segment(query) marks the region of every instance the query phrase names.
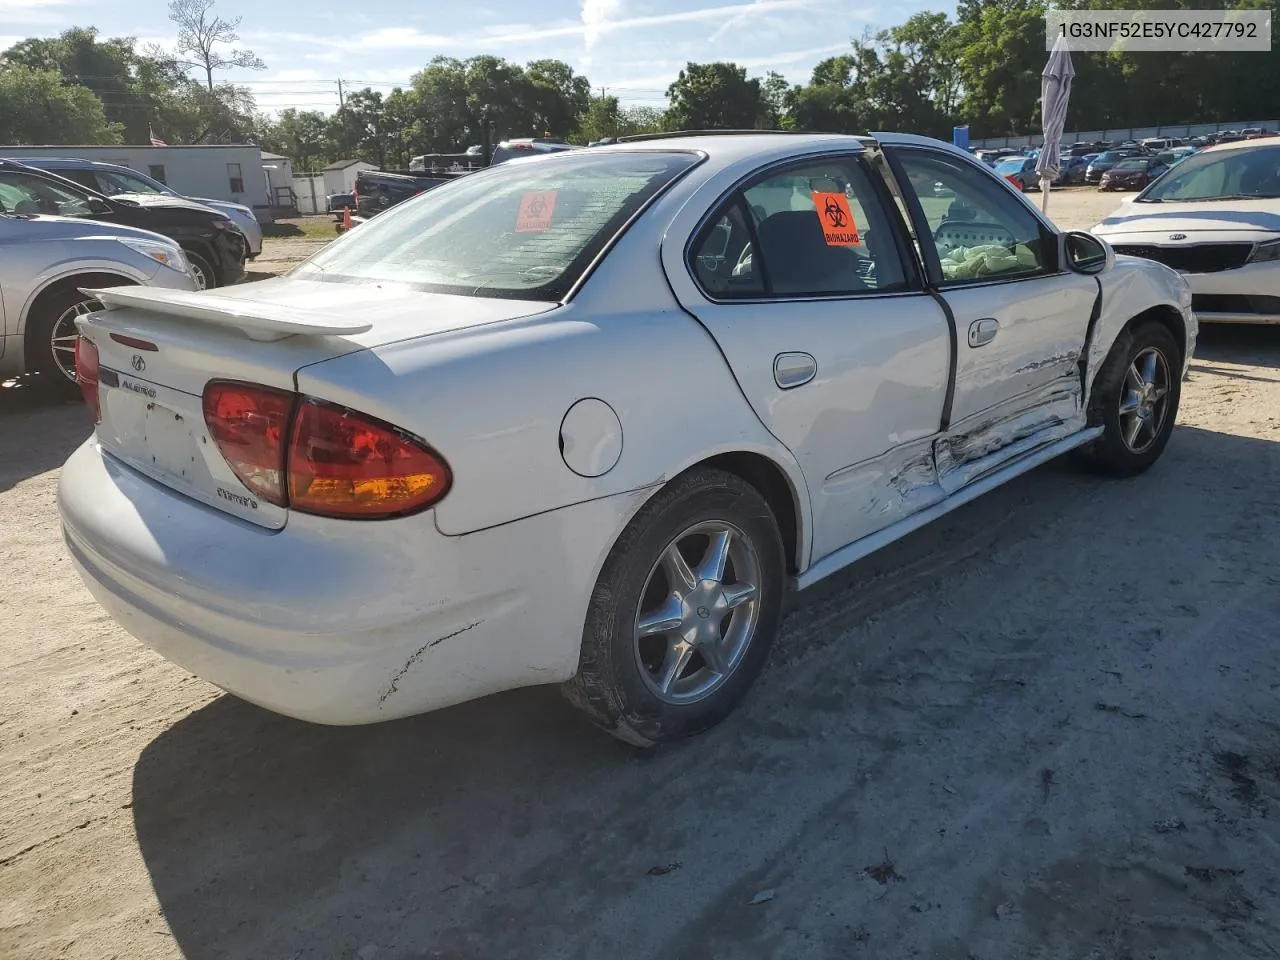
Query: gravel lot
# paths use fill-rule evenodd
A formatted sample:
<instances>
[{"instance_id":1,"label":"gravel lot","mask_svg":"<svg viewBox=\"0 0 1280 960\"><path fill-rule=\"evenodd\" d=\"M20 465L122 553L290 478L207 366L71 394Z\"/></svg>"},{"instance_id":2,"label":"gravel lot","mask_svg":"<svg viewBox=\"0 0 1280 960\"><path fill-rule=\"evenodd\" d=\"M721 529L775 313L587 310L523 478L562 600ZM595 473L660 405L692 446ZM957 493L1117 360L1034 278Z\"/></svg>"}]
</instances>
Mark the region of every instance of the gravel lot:
<instances>
[{"instance_id":1,"label":"gravel lot","mask_svg":"<svg viewBox=\"0 0 1280 960\"><path fill-rule=\"evenodd\" d=\"M583 725L551 689L530 689L379 727L330 730L283 719L233 699L146 651L105 617L75 577L60 540L54 500L58 466L89 431L81 407L46 402L28 385L0 389L0 956L7 960L205 958L874 958L1100 960L1280 957L1280 725L1277 721L1280 524L1280 330L1209 330L1184 395L1179 428L1159 465L1138 479L1109 483L1051 463L801 596L770 667L739 714L708 736L646 757ZM1061 191L1051 211L1062 225L1088 226L1116 204L1090 191Z\"/></svg>"}]
</instances>

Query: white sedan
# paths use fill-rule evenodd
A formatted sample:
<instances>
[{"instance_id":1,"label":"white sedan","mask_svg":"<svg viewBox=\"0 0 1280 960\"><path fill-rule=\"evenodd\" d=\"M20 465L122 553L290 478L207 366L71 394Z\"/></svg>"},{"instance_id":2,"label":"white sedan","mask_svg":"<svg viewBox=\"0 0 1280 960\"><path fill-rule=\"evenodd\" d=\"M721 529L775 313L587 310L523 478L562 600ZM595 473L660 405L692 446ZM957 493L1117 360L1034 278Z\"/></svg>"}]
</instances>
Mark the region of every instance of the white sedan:
<instances>
[{"instance_id":1,"label":"white sedan","mask_svg":"<svg viewBox=\"0 0 1280 960\"><path fill-rule=\"evenodd\" d=\"M62 470L58 497L69 551L93 594L127 630L170 659L240 697L287 715L327 724L359 724L414 714L512 687L555 682L598 724L627 741L647 745L700 732L727 716L763 669L789 588L807 586L1045 461L1074 450L1109 474L1135 475L1157 460L1169 439L1197 331L1187 286L1175 272L1147 260L1120 260L1090 233L1060 233L993 171L942 141L896 134L861 136L762 134L654 137L504 164L439 187L344 236L283 278L195 294L139 289L100 291L105 310L80 321L79 370L97 429Z\"/></svg>"},{"instance_id":2,"label":"white sedan","mask_svg":"<svg viewBox=\"0 0 1280 960\"><path fill-rule=\"evenodd\" d=\"M1202 322L1280 324L1280 144L1271 139L1227 143L1192 154L1092 229L1111 243L1118 253L1149 258L1183 272L1192 290L1194 311Z\"/></svg>"}]
</instances>

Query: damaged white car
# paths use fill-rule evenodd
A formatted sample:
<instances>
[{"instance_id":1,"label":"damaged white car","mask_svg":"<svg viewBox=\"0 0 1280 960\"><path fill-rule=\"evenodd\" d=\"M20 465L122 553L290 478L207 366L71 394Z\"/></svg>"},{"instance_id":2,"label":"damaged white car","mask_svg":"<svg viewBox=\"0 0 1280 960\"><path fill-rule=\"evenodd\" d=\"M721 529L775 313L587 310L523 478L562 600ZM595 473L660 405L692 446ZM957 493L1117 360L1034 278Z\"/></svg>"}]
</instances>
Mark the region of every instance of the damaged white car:
<instances>
[{"instance_id":1,"label":"damaged white car","mask_svg":"<svg viewBox=\"0 0 1280 960\"><path fill-rule=\"evenodd\" d=\"M1280 145L1271 139L1227 143L1193 154L1093 228L1092 232L1113 244L1117 253L1149 258L1183 272L1192 290L1194 311L1201 322L1280 324Z\"/></svg>"},{"instance_id":2,"label":"damaged white car","mask_svg":"<svg viewBox=\"0 0 1280 960\"><path fill-rule=\"evenodd\" d=\"M79 373L97 430L62 469L58 496L68 549L90 590L124 627L166 657L246 700L312 722L355 725L418 713L521 685L556 683L599 725L632 743L651 744L701 732L727 716L759 675L778 629L785 597L1051 458L1076 450L1107 473L1132 476L1153 464L1169 440L1197 331L1187 286L1175 272L1147 260L1120 259L1089 233L1061 233L987 167L950 145L914 136L730 134L647 138L505 164L441 186L342 237L284 278L196 294L130 288L97 292L105 310L80 320Z\"/></svg>"}]
</instances>

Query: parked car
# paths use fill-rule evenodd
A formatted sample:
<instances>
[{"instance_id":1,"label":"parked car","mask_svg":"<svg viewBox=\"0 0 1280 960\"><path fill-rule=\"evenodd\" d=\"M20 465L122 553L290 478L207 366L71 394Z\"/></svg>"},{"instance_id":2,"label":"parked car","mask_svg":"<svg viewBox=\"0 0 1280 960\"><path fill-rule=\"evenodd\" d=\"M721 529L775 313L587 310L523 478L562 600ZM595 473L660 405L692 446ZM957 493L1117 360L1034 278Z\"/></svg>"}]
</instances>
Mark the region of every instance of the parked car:
<instances>
[{"instance_id":1,"label":"parked car","mask_svg":"<svg viewBox=\"0 0 1280 960\"><path fill-rule=\"evenodd\" d=\"M1234 142L1205 149L1188 158L1092 229L1113 244L1119 253L1148 258L1181 271L1189 282L1197 315L1204 322L1280 324L1280 142L1266 139Z\"/></svg>"},{"instance_id":2,"label":"parked car","mask_svg":"<svg viewBox=\"0 0 1280 960\"><path fill-rule=\"evenodd\" d=\"M1156 157L1133 157L1118 163L1102 175L1099 186L1099 190L1140 190L1167 172L1172 162L1170 155L1166 153Z\"/></svg>"},{"instance_id":3,"label":"parked car","mask_svg":"<svg viewBox=\"0 0 1280 960\"><path fill-rule=\"evenodd\" d=\"M1038 177L1035 171L1035 158L1024 156L1014 156L1000 160L994 168L995 172L1001 176L1018 189L1024 192L1038 187Z\"/></svg>"},{"instance_id":4,"label":"parked car","mask_svg":"<svg viewBox=\"0 0 1280 960\"><path fill-rule=\"evenodd\" d=\"M130 168L105 162L66 158L42 158L21 158L21 163L62 176L100 194L110 197L164 196L192 202L212 209L227 216L246 239L247 259L254 259L261 253L263 236L261 226L251 208L242 204L204 198L184 197L163 183Z\"/></svg>"},{"instance_id":5,"label":"parked car","mask_svg":"<svg viewBox=\"0 0 1280 960\"><path fill-rule=\"evenodd\" d=\"M55 174L14 161L0 160L0 213L37 214L66 216L136 227L168 236L181 246L201 288L231 284L243 278L246 253L244 237L226 216L200 204L166 197L134 195L109 198Z\"/></svg>"},{"instance_id":6,"label":"parked car","mask_svg":"<svg viewBox=\"0 0 1280 960\"><path fill-rule=\"evenodd\" d=\"M341 214L343 210L349 208L353 210L356 208L355 197L354 193L339 193L326 196L326 206L327 212Z\"/></svg>"},{"instance_id":7,"label":"parked car","mask_svg":"<svg viewBox=\"0 0 1280 960\"><path fill-rule=\"evenodd\" d=\"M89 224L80 219L0 211L0 380L32 373L66 393L76 394L75 375L76 318L97 307L97 302L80 288L138 284L187 291L197 289L194 277L180 248L169 238L127 226L105 223ZM0 179L0 209L8 210L24 202L24 195Z\"/></svg>"},{"instance_id":8,"label":"parked car","mask_svg":"<svg viewBox=\"0 0 1280 960\"><path fill-rule=\"evenodd\" d=\"M497 165L514 158L579 149L559 138L541 138L531 137L505 140L494 147L490 165Z\"/></svg>"},{"instance_id":9,"label":"parked car","mask_svg":"<svg viewBox=\"0 0 1280 960\"><path fill-rule=\"evenodd\" d=\"M211 682L269 709L324 724L361 724L422 712L510 687L565 681L568 698L613 735L643 746L694 734L726 718L763 670L786 597L1055 456L1078 450L1099 470L1129 477L1150 467L1168 442L1198 328L1184 281L1161 264L1116 257L1092 234L1060 231L997 175L953 145L922 137L756 133L652 137L493 167L405 202L323 249L288 275L206 296L155 290L100 292L110 310L80 319L83 355L96 358L102 422L60 472L59 503L69 553L96 599L142 641ZM943 204L913 191L942 181L976 214L971 221L944 220ZM144 342L146 375L131 375ZM117 385L125 375L149 394Z\"/></svg>"},{"instance_id":10,"label":"parked car","mask_svg":"<svg viewBox=\"0 0 1280 960\"><path fill-rule=\"evenodd\" d=\"M1140 155L1140 151L1123 149L1105 151L1092 160L1086 170L1085 182L1091 184L1100 183L1104 173L1120 162Z\"/></svg>"},{"instance_id":11,"label":"parked car","mask_svg":"<svg viewBox=\"0 0 1280 960\"><path fill-rule=\"evenodd\" d=\"M1058 175L1053 181L1054 186L1066 186L1084 183L1087 164L1083 156L1064 156L1060 158Z\"/></svg>"}]
</instances>

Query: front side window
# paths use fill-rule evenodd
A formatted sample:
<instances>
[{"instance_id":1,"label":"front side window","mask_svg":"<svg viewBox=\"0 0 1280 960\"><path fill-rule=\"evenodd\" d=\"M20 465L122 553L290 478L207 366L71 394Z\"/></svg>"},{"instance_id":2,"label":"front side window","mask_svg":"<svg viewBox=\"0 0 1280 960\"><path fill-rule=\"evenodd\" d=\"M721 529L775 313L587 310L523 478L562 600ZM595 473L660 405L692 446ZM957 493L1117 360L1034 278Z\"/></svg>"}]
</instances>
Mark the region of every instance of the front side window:
<instances>
[{"instance_id":1,"label":"front side window","mask_svg":"<svg viewBox=\"0 0 1280 960\"><path fill-rule=\"evenodd\" d=\"M905 289L906 275L884 211L867 176L855 160L840 158L806 163L766 177L737 193L720 216L712 218L694 244L693 259L694 272L712 297L760 295L790 297L845 295ZM731 269L727 280L720 271L708 272L708 265L719 255Z\"/></svg>"},{"instance_id":2,"label":"front side window","mask_svg":"<svg viewBox=\"0 0 1280 960\"><path fill-rule=\"evenodd\" d=\"M1052 237L1026 206L986 174L960 159L934 152L903 150L899 155L902 166L917 195L939 263L942 285L993 279L1004 280L1052 272L1056 267Z\"/></svg>"},{"instance_id":3,"label":"front side window","mask_svg":"<svg viewBox=\"0 0 1280 960\"><path fill-rule=\"evenodd\" d=\"M49 181L19 173L0 172L0 212L30 215L91 216L92 211L84 197Z\"/></svg>"},{"instance_id":4,"label":"front side window","mask_svg":"<svg viewBox=\"0 0 1280 960\"><path fill-rule=\"evenodd\" d=\"M505 164L443 184L383 213L297 267L297 276L320 281L403 283L434 292L553 301L561 299L586 272L594 258L657 193L699 161L694 153L670 151L597 152L565 151L534 160Z\"/></svg>"}]
</instances>

